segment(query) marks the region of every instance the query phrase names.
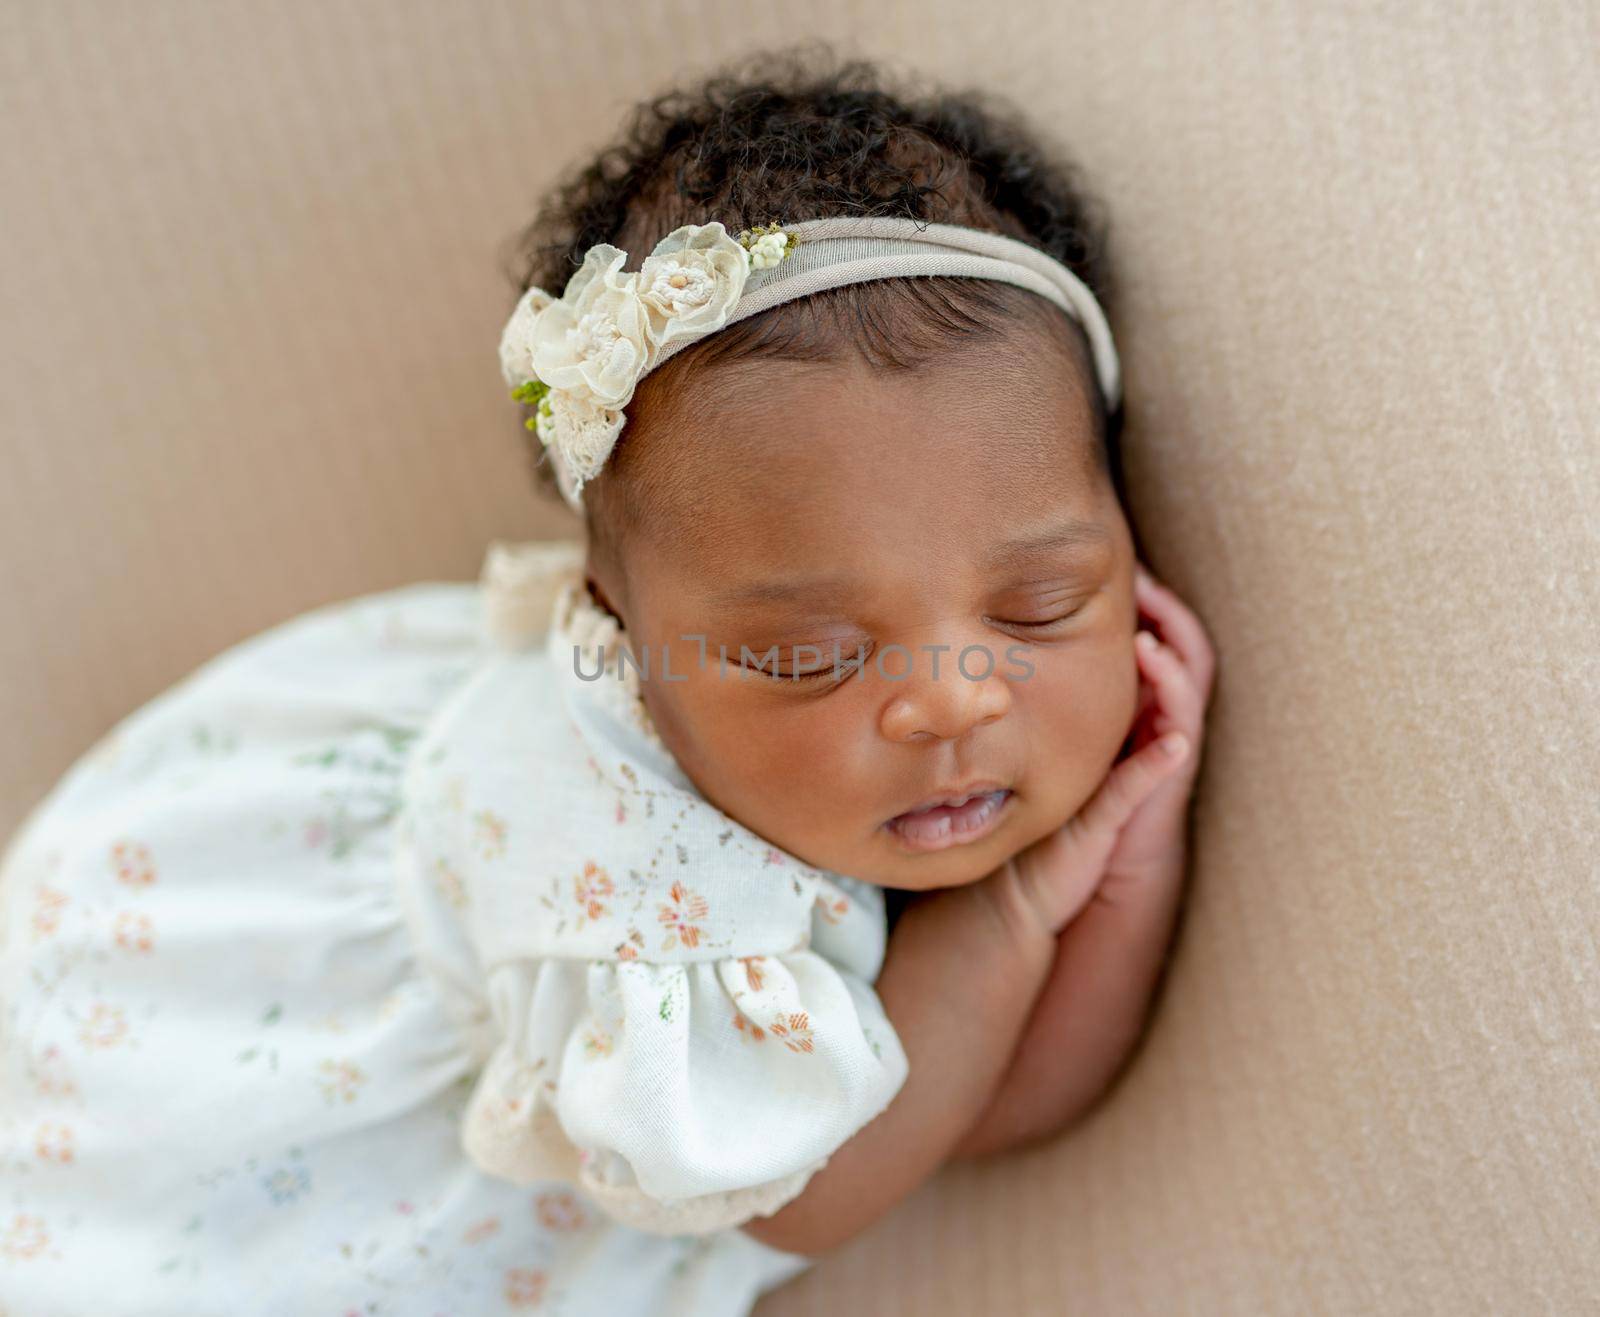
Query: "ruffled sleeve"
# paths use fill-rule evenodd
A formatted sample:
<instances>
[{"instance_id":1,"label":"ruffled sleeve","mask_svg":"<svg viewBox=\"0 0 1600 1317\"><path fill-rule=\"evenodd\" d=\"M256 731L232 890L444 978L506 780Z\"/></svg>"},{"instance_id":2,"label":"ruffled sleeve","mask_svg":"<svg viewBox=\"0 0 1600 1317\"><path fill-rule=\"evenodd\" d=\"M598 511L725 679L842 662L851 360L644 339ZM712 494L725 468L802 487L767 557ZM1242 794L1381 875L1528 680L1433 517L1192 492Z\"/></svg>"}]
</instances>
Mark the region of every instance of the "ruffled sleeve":
<instances>
[{"instance_id":1,"label":"ruffled sleeve","mask_svg":"<svg viewBox=\"0 0 1600 1317\"><path fill-rule=\"evenodd\" d=\"M553 1178L570 1181L618 1221L655 1233L703 1233L769 1215L799 1194L834 1151L886 1108L907 1077L906 1057L876 997L861 974L812 947L789 952L677 963L549 958L500 968L490 980L491 1011L503 1034L485 1068L463 1120L463 1147L481 1170L521 1183Z\"/></svg>"}]
</instances>

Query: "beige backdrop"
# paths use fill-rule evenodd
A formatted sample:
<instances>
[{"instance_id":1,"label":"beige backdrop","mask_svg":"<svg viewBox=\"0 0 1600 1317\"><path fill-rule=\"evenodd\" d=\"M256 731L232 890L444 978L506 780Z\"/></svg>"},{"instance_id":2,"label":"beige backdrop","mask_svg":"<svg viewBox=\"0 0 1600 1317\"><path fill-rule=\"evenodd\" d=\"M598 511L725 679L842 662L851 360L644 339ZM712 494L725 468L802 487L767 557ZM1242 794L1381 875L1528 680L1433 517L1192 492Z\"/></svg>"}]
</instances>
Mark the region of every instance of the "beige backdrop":
<instances>
[{"instance_id":1,"label":"beige backdrop","mask_svg":"<svg viewBox=\"0 0 1600 1317\"><path fill-rule=\"evenodd\" d=\"M764 1317L869 1313L1579 1313L1600 1305L1600 888L1594 855L1600 770L1600 538L1599 7L1590 3L1243 4L1242 0L900 7L878 0L658 5L361 2L40 4L0 4L0 130L4 164L0 528L0 833L118 718L230 643L314 605L412 580L473 577L489 538L568 533L572 523L527 492L516 409L500 385L494 345L511 295L497 262L551 174L606 138L624 106L672 78L749 47L820 31L850 49L1010 92L1075 150L1112 206L1124 298L1114 318L1128 373L1131 490L1153 563L1208 619L1222 657L1185 931L1150 1040L1118 1091L1078 1136L1045 1150L946 1173L874 1230L762 1305Z\"/></svg>"}]
</instances>

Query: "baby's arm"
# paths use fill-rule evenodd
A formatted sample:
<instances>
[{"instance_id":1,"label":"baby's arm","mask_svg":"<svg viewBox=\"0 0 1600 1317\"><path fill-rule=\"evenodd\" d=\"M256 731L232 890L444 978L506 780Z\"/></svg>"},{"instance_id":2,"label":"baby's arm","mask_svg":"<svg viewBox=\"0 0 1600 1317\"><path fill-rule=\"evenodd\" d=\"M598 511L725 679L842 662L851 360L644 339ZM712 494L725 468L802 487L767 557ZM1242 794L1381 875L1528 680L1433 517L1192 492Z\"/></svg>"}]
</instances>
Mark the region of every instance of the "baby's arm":
<instances>
[{"instance_id":1,"label":"baby's arm","mask_svg":"<svg viewBox=\"0 0 1600 1317\"><path fill-rule=\"evenodd\" d=\"M1082 1117L1107 1090L1132 1053L1142 1031L1150 998L1162 967L1182 888L1182 859L1148 884L1109 895L1098 890L1084 911L1059 934L1055 961L1023 1031L1015 1056L981 1117L950 1152L953 1159L968 1159L1027 1145L1063 1130Z\"/></svg>"},{"instance_id":2,"label":"baby's arm","mask_svg":"<svg viewBox=\"0 0 1600 1317\"><path fill-rule=\"evenodd\" d=\"M750 1220L741 1229L774 1248L807 1255L822 1252L852 1237L913 1191L941 1166L990 1100L1054 958L1056 933L1082 909L1099 883L1117 831L1143 800L1171 775L1179 762L1152 744L1119 764L1072 825L1071 835L1048 838L1050 864L1032 865L1027 859L1037 846L977 883L921 896L904 910L893 930L875 989L907 1055L908 1077L888 1107L834 1153L801 1194L771 1216Z\"/></svg>"},{"instance_id":3,"label":"baby's arm","mask_svg":"<svg viewBox=\"0 0 1600 1317\"><path fill-rule=\"evenodd\" d=\"M814 1255L851 1237L915 1189L945 1161L952 1147L978 1116L1011 1057L1031 1005L1050 967L1054 940L988 879L971 886L940 891L908 905L893 929L875 989L906 1053L907 1079L888 1107L839 1148L798 1197L771 1216L747 1222L742 1228L763 1243L787 1251Z\"/></svg>"}]
</instances>

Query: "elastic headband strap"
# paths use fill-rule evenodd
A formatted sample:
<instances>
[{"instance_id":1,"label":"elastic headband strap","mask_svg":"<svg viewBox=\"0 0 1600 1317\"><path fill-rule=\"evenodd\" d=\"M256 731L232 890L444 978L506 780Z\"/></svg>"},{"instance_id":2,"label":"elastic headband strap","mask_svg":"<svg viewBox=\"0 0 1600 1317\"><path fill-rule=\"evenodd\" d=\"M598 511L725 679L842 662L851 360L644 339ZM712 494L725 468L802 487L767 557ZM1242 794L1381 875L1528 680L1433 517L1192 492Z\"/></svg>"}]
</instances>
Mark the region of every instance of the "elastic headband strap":
<instances>
[{"instance_id":1,"label":"elastic headband strap","mask_svg":"<svg viewBox=\"0 0 1600 1317\"><path fill-rule=\"evenodd\" d=\"M1107 321L1091 291L1072 271L1042 251L1008 236L957 226L896 217L839 217L804 221L783 226L799 240L792 254L773 267L752 271L726 323L730 324L789 301L848 284L893 277L958 276L983 278L1024 287L1046 298L1082 325L1090 344L1095 371L1109 411L1115 411L1121 400L1119 360ZM649 369L655 368L695 341L680 338L664 345Z\"/></svg>"}]
</instances>

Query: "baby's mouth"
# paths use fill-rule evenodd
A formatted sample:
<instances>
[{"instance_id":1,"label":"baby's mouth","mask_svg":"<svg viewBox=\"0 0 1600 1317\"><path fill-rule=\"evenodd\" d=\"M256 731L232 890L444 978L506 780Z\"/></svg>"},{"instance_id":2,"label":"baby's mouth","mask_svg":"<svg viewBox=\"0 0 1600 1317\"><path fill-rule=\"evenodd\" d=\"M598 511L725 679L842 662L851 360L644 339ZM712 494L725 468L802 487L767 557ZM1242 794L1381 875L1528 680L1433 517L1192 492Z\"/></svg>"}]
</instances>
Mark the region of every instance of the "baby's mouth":
<instances>
[{"instance_id":1,"label":"baby's mouth","mask_svg":"<svg viewBox=\"0 0 1600 1317\"><path fill-rule=\"evenodd\" d=\"M915 851L933 851L978 840L993 830L1014 793L1008 788L981 788L969 792L948 796L893 817L883 825L904 846Z\"/></svg>"}]
</instances>

